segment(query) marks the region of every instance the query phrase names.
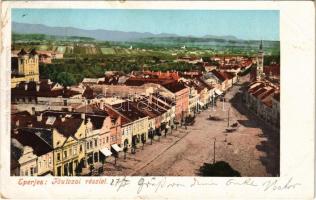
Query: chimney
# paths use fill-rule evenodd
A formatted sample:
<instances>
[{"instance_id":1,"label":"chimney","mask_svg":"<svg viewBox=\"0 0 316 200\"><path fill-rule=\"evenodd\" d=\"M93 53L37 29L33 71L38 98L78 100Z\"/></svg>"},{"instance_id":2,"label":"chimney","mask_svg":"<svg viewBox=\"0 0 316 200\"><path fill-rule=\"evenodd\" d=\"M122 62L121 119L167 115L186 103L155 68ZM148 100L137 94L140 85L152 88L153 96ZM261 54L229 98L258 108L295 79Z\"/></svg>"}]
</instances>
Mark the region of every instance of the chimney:
<instances>
[{"instance_id":1,"label":"chimney","mask_svg":"<svg viewBox=\"0 0 316 200\"><path fill-rule=\"evenodd\" d=\"M81 119L83 119L84 121L85 117L85 113L81 113Z\"/></svg>"},{"instance_id":2,"label":"chimney","mask_svg":"<svg viewBox=\"0 0 316 200\"><path fill-rule=\"evenodd\" d=\"M32 107L31 111L31 115L35 115L35 107Z\"/></svg>"},{"instance_id":3,"label":"chimney","mask_svg":"<svg viewBox=\"0 0 316 200\"><path fill-rule=\"evenodd\" d=\"M41 114L37 116L37 120L38 122L42 121L42 114Z\"/></svg>"},{"instance_id":4,"label":"chimney","mask_svg":"<svg viewBox=\"0 0 316 200\"><path fill-rule=\"evenodd\" d=\"M103 110L104 110L104 103L101 99L100 105L100 109Z\"/></svg>"},{"instance_id":5,"label":"chimney","mask_svg":"<svg viewBox=\"0 0 316 200\"><path fill-rule=\"evenodd\" d=\"M14 134L18 134L18 132L19 134L18 129L15 129L13 130Z\"/></svg>"},{"instance_id":6,"label":"chimney","mask_svg":"<svg viewBox=\"0 0 316 200\"><path fill-rule=\"evenodd\" d=\"M36 90L38 93L40 89L40 85L36 85Z\"/></svg>"},{"instance_id":7,"label":"chimney","mask_svg":"<svg viewBox=\"0 0 316 200\"><path fill-rule=\"evenodd\" d=\"M25 90L26 92L28 88L28 84L26 82L24 86Z\"/></svg>"}]
</instances>

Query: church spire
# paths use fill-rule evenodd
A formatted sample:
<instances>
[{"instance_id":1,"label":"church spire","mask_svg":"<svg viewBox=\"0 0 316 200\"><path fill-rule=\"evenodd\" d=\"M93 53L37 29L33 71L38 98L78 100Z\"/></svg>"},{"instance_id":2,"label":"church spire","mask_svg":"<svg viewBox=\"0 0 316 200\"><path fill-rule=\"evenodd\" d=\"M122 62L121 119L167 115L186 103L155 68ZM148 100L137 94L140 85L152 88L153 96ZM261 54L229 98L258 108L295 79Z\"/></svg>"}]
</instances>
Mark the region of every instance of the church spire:
<instances>
[{"instance_id":1,"label":"church spire","mask_svg":"<svg viewBox=\"0 0 316 200\"><path fill-rule=\"evenodd\" d=\"M259 48L261 51L263 49L262 40L261 40Z\"/></svg>"}]
</instances>

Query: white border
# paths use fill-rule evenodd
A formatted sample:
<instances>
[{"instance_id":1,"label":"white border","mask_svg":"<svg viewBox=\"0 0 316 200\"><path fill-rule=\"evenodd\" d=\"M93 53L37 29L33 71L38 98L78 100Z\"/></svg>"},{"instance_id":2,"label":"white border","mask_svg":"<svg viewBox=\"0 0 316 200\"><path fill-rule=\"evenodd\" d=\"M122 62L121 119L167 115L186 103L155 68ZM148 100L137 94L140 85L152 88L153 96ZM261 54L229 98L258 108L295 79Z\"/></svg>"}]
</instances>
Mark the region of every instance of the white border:
<instances>
[{"instance_id":1,"label":"white border","mask_svg":"<svg viewBox=\"0 0 316 200\"><path fill-rule=\"evenodd\" d=\"M137 1L131 2L105 1L89 2L45 1L25 2L27 1L11 2L2 2L1 23L1 65L0 72L1 76L0 83L1 94L0 98L1 102L0 106L1 112L0 118L1 128L0 135L1 147L1 186L1 198L104 198L108 199L117 198L129 199L140 198L159 198L163 197L172 199L177 198L187 199L196 198L204 199L212 197L221 198L278 198L312 198L314 186L314 144L315 106L315 14L313 2L252 2L248 1L238 2L187 2L168 2L143 2ZM117 192L115 187L108 185L87 185L83 184L76 186L67 185L27 186L22 187L17 184L19 177L9 177L9 170L10 158L9 154L10 144L9 140L10 116L10 73L11 25L10 20L11 8L87 8L130 9L225 9L262 10L267 9L280 10L281 69L281 150L280 178L251 178L256 184L261 185L266 181L277 181L276 185L284 186L292 178L292 183L302 184L294 189L272 190L265 191L262 186L255 187L251 186L226 186L228 178L198 178L202 182L216 182L219 186L213 186L193 188L188 187L182 188L164 188L155 193L154 190L145 190L137 196L137 182L140 177L129 177L131 184ZM166 177L169 183L175 182L191 185L193 177ZM53 178L34 178L48 181ZM239 178L239 182L248 178ZM81 178L83 183L86 178Z\"/></svg>"}]
</instances>

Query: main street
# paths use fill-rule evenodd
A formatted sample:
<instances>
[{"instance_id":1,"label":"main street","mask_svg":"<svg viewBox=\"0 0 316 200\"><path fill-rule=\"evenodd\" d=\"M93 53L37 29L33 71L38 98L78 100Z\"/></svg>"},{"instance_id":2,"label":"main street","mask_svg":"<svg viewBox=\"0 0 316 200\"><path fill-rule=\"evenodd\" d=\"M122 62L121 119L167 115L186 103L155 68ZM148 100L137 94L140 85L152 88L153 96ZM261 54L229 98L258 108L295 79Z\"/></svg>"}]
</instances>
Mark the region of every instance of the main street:
<instances>
[{"instance_id":1,"label":"main street","mask_svg":"<svg viewBox=\"0 0 316 200\"><path fill-rule=\"evenodd\" d=\"M225 94L226 102L217 101L217 107L209 108L197 115L193 126L183 127L173 130L172 134L169 133L166 137L162 136L159 141L155 140L151 146L149 140L142 151L141 146L135 154L127 153L127 158L125 161L123 152L117 162L115 167L114 163L114 158L109 159L105 166L105 170L104 175L131 175L170 176L193 176L198 175L198 169L205 163L211 163L214 161L225 161L229 163L231 167L241 173L242 176L275 176L279 175L279 133L271 129L266 125L256 116L246 110L241 101L241 85L236 85ZM228 115L230 125L238 121L239 126L236 131L228 133L225 131L228 125ZM209 115L217 117L221 119L220 121L214 121L208 120ZM241 78L241 83L246 81L247 77ZM215 143L215 153L214 150L214 141Z\"/></svg>"}]
</instances>

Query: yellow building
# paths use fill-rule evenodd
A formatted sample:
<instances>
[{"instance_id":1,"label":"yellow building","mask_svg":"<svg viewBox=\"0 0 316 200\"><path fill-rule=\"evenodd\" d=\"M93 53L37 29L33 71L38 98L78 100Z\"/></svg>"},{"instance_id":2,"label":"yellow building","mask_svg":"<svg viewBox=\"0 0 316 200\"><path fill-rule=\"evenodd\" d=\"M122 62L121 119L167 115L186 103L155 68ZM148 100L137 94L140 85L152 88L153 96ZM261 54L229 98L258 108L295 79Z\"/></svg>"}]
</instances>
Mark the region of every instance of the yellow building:
<instances>
[{"instance_id":1,"label":"yellow building","mask_svg":"<svg viewBox=\"0 0 316 200\"><path fill-rule=\"evenodd\" d=\"M37 52L33 48L28 54L23 48L16 56L12 56L11 59L11 88L13 88L18 84L23 81L34 81L38 82L39 80L39 57Z\"/></svg>"},{"instance_id":2,"label":"yellow building","mask_svg":"<svg viewBox=\"0 0 316 200\"><path fill-rule=\"evenodd\" d=\"M112 105L111 108L112 109L116 110L120 115L127 119L131 122L132 134L132 139L131 137L132 145L133 146L139 146L141 142L142 138L143 139L147 140L148 132L148 116L143 113L135 106L130 102L126 101L118 104Z\"/></svg>"}]
</instances>

